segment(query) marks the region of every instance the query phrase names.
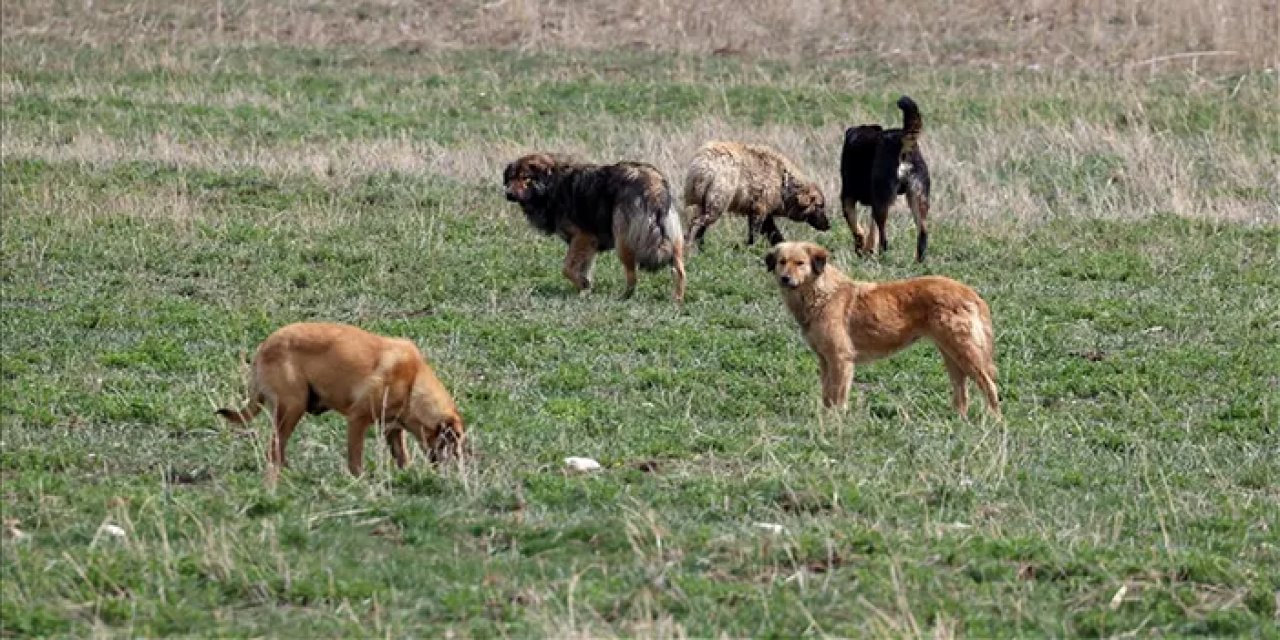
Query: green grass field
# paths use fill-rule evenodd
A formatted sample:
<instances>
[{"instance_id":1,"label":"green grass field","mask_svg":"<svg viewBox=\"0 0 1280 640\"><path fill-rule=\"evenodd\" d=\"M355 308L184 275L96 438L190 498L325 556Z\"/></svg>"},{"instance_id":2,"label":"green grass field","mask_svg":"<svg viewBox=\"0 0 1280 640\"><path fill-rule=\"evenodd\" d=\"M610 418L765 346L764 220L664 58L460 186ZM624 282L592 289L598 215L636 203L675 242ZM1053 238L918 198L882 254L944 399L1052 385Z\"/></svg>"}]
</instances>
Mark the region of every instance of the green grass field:
<instances>
[{"instance_id":1,"label":"green grass field","mask_svg":"<svg viewBox=\"0 0 1280 640\"><path fill-rule=\"evenodd\" d=\"M1274 73L1124 78L1099 73L906 68L867 60L765 60L663 53L418 52L362 48L76 49L32 39L7 40L1 76L4 124L0 482L5 532L0 563L0 635L441 636L1090 636L1127 634L1280 636L1280 141ZM936 188L929 264L913 264L914 231L901 204L891 218L892 251L881 260L855 259L844 223L821 235L788 223L783 232L830 246L845 272L876 281L935 272L976 287L993 307L1006 423L991 422L976 398L968 421L952 415L941 359L926 345L856 370L854 406L843 416L821 411L816 365L737 219L723 220L689 263L688 303L672 305L669 274L642 275L636 298L621 302L622 270L613 254L601 256L595 293L579 298L559 274L564 244L531 231L500 191L501 165L535 147L656 162L679 186L689 154L707 138L773 143L812 171L835 201L840 133L850 123L898 120L891 101L906 92L922 105ZM390 470L384 447L368 445L366 477L346 476L341 418L307 419L291 442L291 466L274 489L263 484L267 420L241 431L218 422L212 410L242 400L245 356L276 326L308 318L341 321L417 341L454 394L469 424L476 454L459 468ZM563 457L594 456L605 468L591 476L564 473Z\"/></svg>"}]
</instances>

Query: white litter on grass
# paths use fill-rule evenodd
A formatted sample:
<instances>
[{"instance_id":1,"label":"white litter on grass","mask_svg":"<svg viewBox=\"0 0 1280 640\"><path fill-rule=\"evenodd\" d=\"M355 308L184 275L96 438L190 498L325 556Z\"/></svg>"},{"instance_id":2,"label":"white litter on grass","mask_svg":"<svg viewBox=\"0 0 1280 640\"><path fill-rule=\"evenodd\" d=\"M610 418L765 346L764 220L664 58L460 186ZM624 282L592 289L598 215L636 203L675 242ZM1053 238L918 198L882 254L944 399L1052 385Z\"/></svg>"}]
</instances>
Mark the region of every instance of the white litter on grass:
<instances>
[{"instance_id":1,"label":"white litter on grass","mask_svg":"<svg viewBox=\"0 0 1280 640\"><path fill-rule=\"evenodd\" d=\"M4 528L3 528L5 537L16 542L22 541L30 537L29 535L18 528L19 521L15 519L6 519L4 522Z\"/></svg>"},{"instance_id":2,"label":"white litter on grass","mask_svg":"<svg viewBox=\"0 0 1280 640\"><path fill-rule=\"evenodd\" d=\"M1111 599L1109 605L1112 610L1118 609L1123 603L1128 590L1127 584L1122 584L1117 590Z\"/></svg>"},{"instance_id":3,"label":"white litter on grass","mask_svg":"<svg viewBox=\"0 0 1280 640\"><path fill-rule=\"evenodd\" d=\"M108 523L103 523L99 528L94 538L91 542L91 546L97 543L100 538L104 536L121 540L126 539L126 531L122 528L116 525Z\"/></svg>"},{"instance_id":4,"label":"white litter on grass","mask_svg":"<svg viewBox=\"0 0 1280 640\"><path fill-rule=\"evenodd\" d=\"M755 522L754 526L774 534L781 534L786 530L782 525L773 523L761 522Z\"/></svg>"},{"instance_id":5,"label":"white litter on grass","mask_svg":"<svg viewBox=\"0 0 1280 640\"><path fill-rule=\"evenodd\" d=\"M598 470L601 468L600 463L594 459L582 457L568 457L563 460L568 468L575 471L584 472Z\"/></svg>"}]
</instances>

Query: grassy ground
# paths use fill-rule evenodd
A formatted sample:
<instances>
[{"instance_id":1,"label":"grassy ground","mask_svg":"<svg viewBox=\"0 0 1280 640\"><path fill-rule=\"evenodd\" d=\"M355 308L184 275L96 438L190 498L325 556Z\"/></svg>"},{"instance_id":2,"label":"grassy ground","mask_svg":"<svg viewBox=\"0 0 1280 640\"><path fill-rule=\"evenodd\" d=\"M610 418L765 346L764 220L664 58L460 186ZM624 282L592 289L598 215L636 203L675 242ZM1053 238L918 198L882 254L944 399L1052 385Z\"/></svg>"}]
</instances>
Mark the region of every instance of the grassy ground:
<instances>
[{"instance_id":1,"label":"grassy ground","mask_svg":"<svg viewBox=\"0 0 1280 640\"><path fill-rule=\"evenodd\" d=\"M4 520L0 625L3 634L454 635L1111 635L1129 631L1274 637L1280 597L1280 438L1280 192L1274 74L1119 81L1093 74L911 69L865 61L786 63L654 54L414 53L360 49L93 50L8 41L3 62L2 479ZM905 211L892 217L893 251L881 261L856 261L843 225L821 236L789 225L783 231L834 247L840 267L871 280L940 272L971 283L992 303L1007 423L953 417L940 359L924 346L856 372L858 404L842 417L820 411L816 368L737 219L723 222L691 262L688 304L674 308L667 274L644 276L635 300L620 302L621 268L610 254L599 262L596 293L579 299L558 274L563 245L533 233L500 195L500 165L533 146L654 160L679 183L689 152L710 136L771 142L798 158L835 194L839 131L852 122L896 120L891 100L906 90L922 104L938 186L929 265L913 265ZM366 478L345 476L339 418L308 419L292 440L292 468L274 490L262 485L266 423L241 432L216 422L212 409L240 401L244 356L277 325L301 319L341 320L416 340L431 357L467 417L478 454L461 468L389 470L381 447ZM606 469L586 477L561 472L565 455L595 456ZM98 532L104 522L123 528L123 539Z\"/></svg>"}]
</instances>

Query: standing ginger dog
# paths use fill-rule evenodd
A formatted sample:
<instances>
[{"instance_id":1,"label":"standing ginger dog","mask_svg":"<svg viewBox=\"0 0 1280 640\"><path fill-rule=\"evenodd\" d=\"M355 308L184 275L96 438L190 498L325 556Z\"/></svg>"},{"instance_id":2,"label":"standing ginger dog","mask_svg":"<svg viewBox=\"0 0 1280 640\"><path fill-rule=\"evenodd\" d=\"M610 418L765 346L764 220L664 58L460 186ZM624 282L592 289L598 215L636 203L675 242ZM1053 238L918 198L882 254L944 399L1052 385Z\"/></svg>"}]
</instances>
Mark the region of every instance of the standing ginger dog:
<instances>
[{"instance_id":1,"label":"standing ginger dog","mask_svg":"<svg viewBox=\"0 0 1280 640\"><path fill-rule=\"evenodd\" d=\"M825 211L825 200L819 185L803 176L791 161L770 147L732 142L711 141L704 145L695 155L688 169L684 186L684 204L692 221L686 245L696 241L701 250L705 232L726 212L742 214L748 218L748 245L754 244L756 235L763 233L771 244L777 244L785 240L774 219L778 215L806 223L823 232L831 227Z\"/></svg>"},{"instance_id":2,"label":"standing ginger dog","mask_svg":"<svg viewBox=\"0 0 1280 640\"><path fill-rule=\"evenodd\" d=\"M322 323L294 323L276 330L260 345L254 357L248 404L246 410L220 409L217 413L232 423L242 424L251 421L265 404L272 406L274 431L267 459L276 467L287 466L285 450L291 434L305 412L317 416L333 409L344 415L348 420L347 453L348 470L355 476L362 472L364 440L368 427L376 421L389 425L384 435L396 464L402 468L409 462L404 432L412 434L434 462L460 453L465 434L464 424L452 399L412 341L376 335L349 325Z\"/></svg>"},{"instance_id":3,"label":"standing ginger dog","mask_svg":"<svg viewBox=\"0 0 1280 640\"><path fill-rule=\"evenodd\" d=\"M889 356L925 336L934 342L941 353L951 383L953 405L963 417L968 407L967 378L972 378L982 390L991 411L999 418L1000 412L994 358L993 328L988 305L973 289L946 277L930 276L883 283L853 281L829 263L828 250L813 243L789 242L780 244L764 257L768 270L777 276L785 303L800 326L805 339L819 360L824 406L845 407L855 365Z\"/></svg>"}]
</instances>

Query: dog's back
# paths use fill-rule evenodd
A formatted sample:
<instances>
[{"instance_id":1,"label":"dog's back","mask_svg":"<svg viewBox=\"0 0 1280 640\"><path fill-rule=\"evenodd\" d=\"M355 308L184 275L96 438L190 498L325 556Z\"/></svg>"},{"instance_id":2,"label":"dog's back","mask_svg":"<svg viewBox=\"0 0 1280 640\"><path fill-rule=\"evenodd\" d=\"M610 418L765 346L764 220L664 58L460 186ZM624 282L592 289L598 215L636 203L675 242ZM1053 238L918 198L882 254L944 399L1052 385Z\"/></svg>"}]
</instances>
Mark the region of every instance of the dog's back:
<instances>
[{"instance_id":1,"label":"dog's back","mask_svg":"<svg viewBox=\"0 0 1280 640\"><path fill-rule=\"evenodd\" d=\"M842 187L841 198L869 206L872 202L871 177L876 158L885 130L879 125L860 125L846 129L840 164L840 172L842 179Z\"/></svg>"},{"instance_id":2,"label":"dog's back","mask_svg":"<svg viewBox=\"0 0 1280 640\"><path fill-rule=\"evenodd\" d=\"M582 164L577 163L559 166L550 180L547 203L543 208L563 216L566 221L595 237L599 250L609 250L615 247L615 213L628 221L642 222L663 237L641 244L647 248L666 237L669 225L666 219L673 203L670 186L664 175L654 166L646 163L625 161L606 165ZM546 232L559 231L560 222L555 215L548 217L542 228ZM677 227L673 236L680 237L684 233ZM655 251L645 251L645 255L653 255Z\"/></svg>"},{"instance_id":3,"label":"dog's back","mask_svg":"<svg viewBox=\"0 0 1280 640\"><path fill-rule=\"evenodd\" d=\"M304 385L314 397L309 404L315 404L313 414L327 409L345 413L352 404L360 401L370 388L399 379L413 380L423 363L421 354L413 343L407 340L383 337L349 325L325 323L295 323L281 328L266 339L254 359L255 375L267 389L279 393Z\"/></svg>"}]
</instances>

